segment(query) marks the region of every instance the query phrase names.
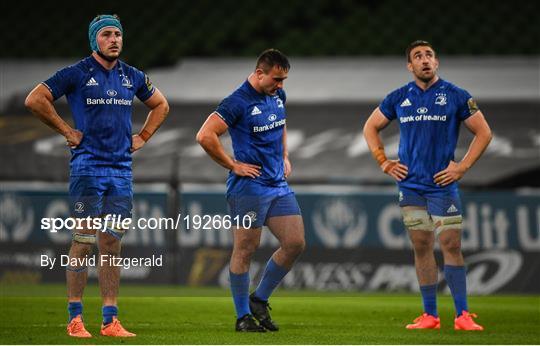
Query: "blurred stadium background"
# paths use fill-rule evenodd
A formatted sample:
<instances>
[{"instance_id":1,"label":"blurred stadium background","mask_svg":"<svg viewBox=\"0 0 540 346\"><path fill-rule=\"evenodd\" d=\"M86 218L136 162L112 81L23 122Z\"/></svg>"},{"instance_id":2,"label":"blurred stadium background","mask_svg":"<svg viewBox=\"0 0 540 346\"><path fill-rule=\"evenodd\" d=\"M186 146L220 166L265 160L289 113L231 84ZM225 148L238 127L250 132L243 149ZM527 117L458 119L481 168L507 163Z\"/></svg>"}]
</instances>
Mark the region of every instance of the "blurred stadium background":
<instances>
[{"instance_id":1,"label":"blurred stadium background","mask_svg":"<svg viewBox=\"0 0 540 346\"><path fill-rule=\"evenodd\" d=\"M39 268L39 255L66 255L71 236L67 231L51 233L40 230L41 217L67 217L68 152L62 139L24 109L23 100L33 87L59 69L88 55L87 25L97 13L118 13L125 29L123 60L145 71L172 104L169 118L145 148L134 156L135 218L225 213L224 183L227 172L212 162L194 141L196 131L220 101L248 76L259 52L268 47L278 48L289 56L293 67L287 80L289 145L293 168L291 180L303 211L308 246L305 253L283 283L284 288L323 291L347 291L418 292L418 286L409 242L401 222L394 183L378 170L361 135L362 124L386 94L411 79L405 67L404 47L416 38L431 41L440 55L440 75L466 89L475 97L493 129L494 138L488 150L461 182L465 216L463 244L469 271L469 292L481 295L497 293L539 294L540 258L540 30L539 2L454 1L450 2L321 0L306 1L154 1L143 4L110 1L107 6L91 2L11 2L2 9L1 91L0 96L0 284L64 282L64 271ZM231 248L231 233L222 230L192 231L181 228L174 230L136 230L124 237L124 256L165 255L164 267L124 269L122 282L227 287L228 258ZM253 280L258 280L266 260L277 244L267 231L251 268ZM398 129L395 123L382 134L392 157L397 153ZM134 129L140 128L146 116L145 106L137 103L134 114ZM472 136L464 130L455 156L461 159ZM64 98L55 104L63 118L72 119ZM440 291L449 292L441 275ZM90 281L96 283L96 271L90 270Z\"/></svg>"}]
</instances>

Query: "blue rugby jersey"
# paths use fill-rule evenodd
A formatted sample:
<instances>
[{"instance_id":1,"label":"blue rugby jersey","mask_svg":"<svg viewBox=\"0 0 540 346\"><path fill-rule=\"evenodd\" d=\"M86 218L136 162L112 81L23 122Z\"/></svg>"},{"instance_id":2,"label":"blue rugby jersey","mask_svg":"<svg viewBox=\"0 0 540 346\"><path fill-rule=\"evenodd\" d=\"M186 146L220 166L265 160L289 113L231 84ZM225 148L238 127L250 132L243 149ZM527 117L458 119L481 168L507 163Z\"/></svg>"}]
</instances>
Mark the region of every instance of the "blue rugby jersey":
<instances>
[{"instance_id":1,"label":"blue rugby jersey","mask_svg":"<svg viewBox=\"0 0 540 346\"><path fill-rule=\"evenodd\" d=\"M272 96L258 93L247 80L240 87L222 101L215 111L226 123L232 140L235 159L239 161L261 166L261 176L255 179L247 177L240 177L231 172L227 181L228 194L238 192L247 179L262 186L287 186L284 176L283 147L283 132L286 121L286 113L285 108L286 96L284 91L280 89Z\"/></svg>"},{"instance_id":2,"label":"blue rugby jersey","mask_svg":"<svg viewBox=\"0 0 540 346\"><path fill-rule=\"evenodd\" d=\"M419 189L444 189L453 190L457 189L457 181L444 187L439 187L434 182L433 176L438 172L446 168L451 160L453 160L458 138L460 123L479 110L475 102L468 92L444 80L440 79L425 91L418 87L415 82L411 82L387 95L378 108L389 120L398 119L400 131L399 156L399 161L408 167L408 176L397 185L405 187Z\"/></svg>"},{"instance_id":3,"label":"blue rugby jersey","mask_svg":"<svg viewBox=\"0 0 540 346\"><path fill-rule=\"evenodd\" d=\"M132 160L130 151L132 132L132 104L135 95L143 102L149 99L155 90L148 78L143 72L119 60L113 69L107 70L96 61L94 57L90 56L57 72L50 78L42 83L51 91L55 100L65 95L72 113L76 129L83 133L83 139L79 146L71 151L70 176L132 176L131 164Z\"/></svg>"}]
</instances>

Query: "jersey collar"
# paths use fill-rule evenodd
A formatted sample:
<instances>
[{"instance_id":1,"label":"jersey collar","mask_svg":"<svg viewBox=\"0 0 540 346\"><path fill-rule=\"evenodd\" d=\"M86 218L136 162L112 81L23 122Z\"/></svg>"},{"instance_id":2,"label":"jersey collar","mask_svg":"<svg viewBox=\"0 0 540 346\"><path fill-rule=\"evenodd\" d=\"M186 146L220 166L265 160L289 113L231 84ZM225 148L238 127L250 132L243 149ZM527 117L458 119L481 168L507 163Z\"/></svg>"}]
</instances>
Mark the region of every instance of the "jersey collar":
<instances>
[{"instance_id":1,"label":"jersey collar","mask_svg":"<svg viewBox=\"0 0 540 346\"><path fill-rule=\"evenodd\" d=\"M120 60L117 60L117 62L114 67L110 70L109 70L105 68L97 61L93 55L90 55L89 57L91 64L95 67L99 69L103 72L107 74L112 73L110 72L115 71L119 68L120 64Z\"/></svg>"},{"instance_id":2,"label":"jersey collar","mask_svg":"<svg viewBox=\"0 0 540 346\"><path fill-rule=\"evenodd\" d=\"M248 79L246 79L244 83L245 88L253 95L256 97L265 98L266 96L265 94L261 93L260 93L250 84Z\"/></svg>"},{"instance_id":3,"label":"jersey collar","mask_svg":"<svg viewBox=\"0 0 540 346\"><path fill-rule=\"evenodd\" d=\"M422 90L414 81L410 82L411 87L416 91L416 93L420 94L428 92L438 87L439 86L444 82L442 78L439 77L439 79L427 89L426 90Z\"/></svg>"}]
</instances>

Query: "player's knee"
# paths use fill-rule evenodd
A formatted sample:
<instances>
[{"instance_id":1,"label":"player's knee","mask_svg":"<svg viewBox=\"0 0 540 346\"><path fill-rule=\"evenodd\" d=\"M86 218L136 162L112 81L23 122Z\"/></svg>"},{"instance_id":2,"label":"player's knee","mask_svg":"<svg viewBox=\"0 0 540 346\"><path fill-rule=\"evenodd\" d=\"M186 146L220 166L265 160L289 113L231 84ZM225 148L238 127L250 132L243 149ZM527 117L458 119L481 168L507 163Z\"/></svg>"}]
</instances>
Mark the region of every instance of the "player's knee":
<instances>
[{"instance_id":1,"label":"player's knee","mask_svg":"<svg viewBox=\"0 0 540 346\"><path fill-rule=\"evenodd\" d=\"M71 249L70 253L72 257L85 257L91 255L93 251L93 248L94 244L92 243L81 243L74 240L73 240L71 245Z\"/></svg>"},{"instance_id":2,"label":"player's knee","mask_svg":"<svg viewBox=\"0 0 540 346\"><path fill-rule=\"evenodd\" d=\"M282 248L288 255L293 256L295 257L299 255L304 251L305 247L305 240L303 239L296 239L283 244L282 243Z\"/></svg>"},{"instance_id":3,"label":"player's knee","mask_svg":"<svg viewBox=\"0 0 540 346\"><path fill-rule=\"evenodd\" d=\"M234 260L237 264L238 263L249 266L252 256L254 253L254 251L246 251L246 249L234 249L231 256L233 261Z\"/></svg>"},{"instance_id":4,"label":"player's knee","mask_svg":"<svg viewBox=\"0 0 540 346\"><path fill-rule=\"evenodd\" d=\"M249 259L257 249L259 244L259 242L255 242L243 241L236 244L233 250L233 256L241 258L247 258Z\"/></svg>"},{"instance_id":5,"label":"player's knee","mask_svg":"<svg viewBox=\"0 0 540 346\"><path fill-rule=\"evenodd\" d=\"M424 255L429 253L429 254L433 252L433 241L432 239L422 238L417 238L412 240L413 248L416 254L419 255Z\"/></svg>"},{"instance_id":6,"label":"player's knee","mask_svg":"<svg viewBox=\"0 0 540 346\"><path fill-rule=\"evenodd\" d=\"M115 255L115 256L120 254L120 241L114 237L108 234L104 233L102 233L99 237L99 250L101 254L108 255Z\"/></svg>"},{"instance_id":7,"label":"player's knee","mask_svg":"<svg viewBox=\"0 0 540 346\"><path fill-rule=\"evenodd\" d=\"M239 251L251 253L255 252L259 246L260 242L260 239L256 239L248 238L247 239L243 239L235 243L235 249Z\"/></svg>"},{"instance_id":8,"label":"player's knee","mask_svg":"<svg viewBox=\"0 0 540 346\"><path fill-rule=\"evenodd\" d=\"M461 242L459 238L455 237L449 237L444 239L440 239L440 241L441 249L445 252L452 254L459 254L461 251Z\"/></svg>"}]
</instances>

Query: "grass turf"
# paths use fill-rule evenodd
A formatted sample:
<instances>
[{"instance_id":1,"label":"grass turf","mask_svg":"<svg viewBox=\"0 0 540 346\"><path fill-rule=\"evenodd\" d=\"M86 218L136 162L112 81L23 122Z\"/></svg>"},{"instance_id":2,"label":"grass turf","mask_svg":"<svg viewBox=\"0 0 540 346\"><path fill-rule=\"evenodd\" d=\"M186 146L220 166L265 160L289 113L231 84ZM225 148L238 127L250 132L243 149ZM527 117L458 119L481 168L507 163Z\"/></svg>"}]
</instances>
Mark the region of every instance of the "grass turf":
<instances>
[{"instance_id":1,"label":"grass turf","mask_svg":"<svg viewBox=\"0 0 540 346\"><path fill-rule=\"evenodd\" d=\"M0 292L0 344L536 344L540 342L540 296L502 296L470 297L469 302L472 311L479 314L477 321L487 329L483 332L453 331L453 305L450 296L440 296L438 300L442 326L441 331L408 331L403 327L421 312L420 296L414 295L350 293L328 293L278 290L271 300L273 317L282 329L276 333L252 334L234 332L234 313L232 301L227 290L203 288L186 288L166 286L138 286L122 285L119 301L120 318L127 329L138 334L136 338L126 339L106 338L98 335L101 318L101 302L96 285L87 286L84 302L84 316L87 329L95 336L90 339L76 339L66 336L65 327L67 318L65 288L61 285L1 285Z\"/></svg>"}]
</instances>

